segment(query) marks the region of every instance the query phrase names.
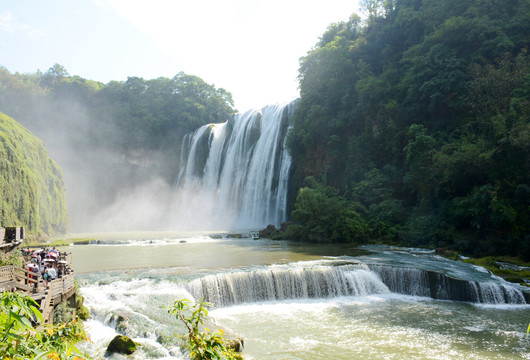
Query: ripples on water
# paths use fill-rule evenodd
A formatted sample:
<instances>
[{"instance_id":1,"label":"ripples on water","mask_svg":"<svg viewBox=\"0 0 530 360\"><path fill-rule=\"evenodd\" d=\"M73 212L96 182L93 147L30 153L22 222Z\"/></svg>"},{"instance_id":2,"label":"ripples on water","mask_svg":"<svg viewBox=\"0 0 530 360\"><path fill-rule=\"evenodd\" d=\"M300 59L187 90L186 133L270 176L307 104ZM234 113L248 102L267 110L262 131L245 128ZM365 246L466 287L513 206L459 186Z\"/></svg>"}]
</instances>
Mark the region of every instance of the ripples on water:
<instances>
[{"instance_id":1,"label":"ripples on water","mask_svg":"<svg viewBox=\"0 0 530 360\"><path fill-rule=\"evenodd\" d=\"M440 258L426 251L391 251L387 248L368 248L369 254L353 257L353 249L333 247L329 253L323 248L263 240L233 239L213 239L207 236L170 237L127 239L127 244L120 243L123 239L107 242L107 246L95 245L70 247L81 287L92 316L86 326L94 344L88 346L93 353L102 353L108 343L116 333L123 333L143 344L143 348L132 356L138 359L185 359L174 333L183 331L180 325L166 311L176 298L192 298L190 283L202 278L275 271L304 268L314 272L321 266L355 266L377 278L376 273L367 270L371 266L389 265L442 272L456 278L499 283L497 279L468 265ZM399 294L377 288L349 296L327 294L325 299L299 298L245 303L215 308L210 313L220 326L243 337L246 345L244 354L247 359L513 359L530 358L526 329L530 320L530 307L526 305L487 305L435 300L425 297Z\"/></svg>"}]
</instances>

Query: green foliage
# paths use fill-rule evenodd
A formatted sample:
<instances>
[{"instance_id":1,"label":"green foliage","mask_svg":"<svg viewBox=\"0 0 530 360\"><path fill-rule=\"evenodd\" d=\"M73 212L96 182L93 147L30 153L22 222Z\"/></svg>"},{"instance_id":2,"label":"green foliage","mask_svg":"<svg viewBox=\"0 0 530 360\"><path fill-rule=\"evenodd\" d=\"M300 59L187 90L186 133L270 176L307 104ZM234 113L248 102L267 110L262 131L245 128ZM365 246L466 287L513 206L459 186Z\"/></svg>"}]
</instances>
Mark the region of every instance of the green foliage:
<instances>
[{"instance_id":1,"label":"green foliage","mask_svg":"<svg viewBox=\"0 0 530 360\"><path fill-rule=\"evenodd\" d=\"M15 249L13 250L8 252L4 251L0 251L0 268L1 266L10 265L14 265L19 267L23 269L25 262L24 258L21 253L19 249Z\"/></svg>"},{"instance_id":2,"label":"green foliage","mask_svg":"<svg viewBox=\"0 0 530 360\"><path fill-rule=\"evenodd\" d=\"M295 203L293 213L293 217L301 225L296 227L292 227L288 233L289 238L296 240L322 243L329 242L340 242L359 243L367 240L368 236L368 227L364 220L355 208L355 205L347 201L342 197L338 195L336 189L320 184L313 178L307 178L306 181L307 186L300 189Z\"/></svg>"},{"instance_id":3,"label":"green foliage","mask_svg":"<svg viewBox=\"0 0 530 360\"><path fill-rule=\"evenodd\" d=\"M302 230L310 222L312 231L306 234L307 238L332 238L334 209L353 209L358 215L356 223L368 224L368 236L409 245L448 247L471 254L522 254L530 260L530 144L530 60L526 50L529 46L530 14L528 1L485 1L427 0L394 1L371 0L362 2L368 20L362 24L354 14L349 21L330 25L314 48L301 60L299 73L301 97L288 138L288 145L296 165L295 182L300 191L292 215ZM303 181L307 176L322 177L336 191L307 188ZM311 222L310 217L323 217L320 222ZM320 210L310 210L321 202Z\"/></svg>"},{"instance_id":4,"label":"green foliage","mask_svg":"<svg viewBox=\"0 0 530 360\"><path fill-rule=\"evenodd\" d=\"M223 122L234 113L232 95L225 90L206 83L201 78L181 72L171 79L161 77L156 79L148 80L136 77L130 77L124 82L113 81L105 84L70 75L62 65L55 64L46 73L26 74L10 74L7 70L0 68L0 109L14 117L38 135L50 136L50 131L60 131L70 139L75 141L81 152L88 150L94 146L102 146L109 150L129 151L141 149L148 151L160 150L169 145L179 144L183 135L206 123Z\"/></svg>"},{"instance_id":5,"label":"green foliage","mask_svg":"<svg viewBox=\"0 0 530 360\"><path fill-rule=\"evenodd\" d=\"M211 305L204 302L200 302L192 305L190 301L186 299L176 300L173 306L169 309L169 313L174 316L186 326L188 333L185 337L188 349L189 349L191 358L195 360L222 359L230 360L231 359L244 359L232 349L226 347L222 329L218 332L212 332L207 328L203 326L208 314L207 306ZM202 327L205 331L201 332Z\"/></svg>"},{"instance_id":6,"label":"green foliage","mask_svg":"<svg viewBox=\"0 0 530 360\"><path fill-rule=\"evenodd\" d=\"M76 308L78 318L84 321L88 320L89 316L90 316L90 312L86 306L82 305L77 310Z\"/></svg>"},{"instance_id":7,"label":"green foliage","mask_svg":"<svg viewBox=\"0 0 530 360\"><path fill-rule=\"evenodd\" d=\"M127 151L139 148L150 150L159 150L169 146L173 147L180 142L182 136L207 123L222 122L226 121L233 112L233 101L230 93L222 89L217 89L213 86L206 83L198 77L181 72L171 79L163 78L148 80L131 76L124 83L111 82L86 100L92 100L95 104L90 121L94 123L103 125L104 129L93 128L89 129L93 135L93 141L108 147L107 138L112 135L112 144L120 151Z\"/></svg>"},{"instance_id":8,"label":"green foliage","mask_svg":"<svg viewBox=\"0 0 530 360\"><path fill-rule=\"evenodd\" d=\"M9 292L4 292L1 297L0 306L0 356L4 359L53 359L58 360L69 359L80 360L87 357L75 348L75 342L86 339L82 326L75 321L55 326L46 326L42 331L34 328L34 321L42 323L43 319L36 302L27 295L23 296Z\"/></svg>"},{"instance_id":9,"label":"green foliage","mask_svg":"<svg viewBox=\"0 0 530 360\"><path fill-rule=\"evenodd\" d=\"M0 226L25 226L27 231L39 234L53 234L57 232L66 232L68 225L68 217L67 213L62 172L58 165L49 157L44 144L26 129L5 114L0 112Z\"/></svg>"}]
</instances>

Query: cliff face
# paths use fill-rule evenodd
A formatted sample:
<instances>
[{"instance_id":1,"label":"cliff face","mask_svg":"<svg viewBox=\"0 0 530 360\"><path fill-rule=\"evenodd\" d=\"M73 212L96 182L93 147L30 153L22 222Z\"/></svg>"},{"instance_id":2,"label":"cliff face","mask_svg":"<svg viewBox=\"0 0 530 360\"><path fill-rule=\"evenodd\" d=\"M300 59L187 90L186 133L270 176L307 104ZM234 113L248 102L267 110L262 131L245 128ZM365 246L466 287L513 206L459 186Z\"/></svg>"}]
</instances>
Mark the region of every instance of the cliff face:
<instances>
[{"instance_id":1,"label":"cliff face","mask_svg":"<svg viewBox=\"0 0 530 360\"><path fill-rule=\"evenodd\" d=\"M38 235L49 235L65 232L68 226L68 218L62 169L49 156L43 142L9 116L0 112L0 226L25 226L28 232Z\"/></svg>"}]
</instances>

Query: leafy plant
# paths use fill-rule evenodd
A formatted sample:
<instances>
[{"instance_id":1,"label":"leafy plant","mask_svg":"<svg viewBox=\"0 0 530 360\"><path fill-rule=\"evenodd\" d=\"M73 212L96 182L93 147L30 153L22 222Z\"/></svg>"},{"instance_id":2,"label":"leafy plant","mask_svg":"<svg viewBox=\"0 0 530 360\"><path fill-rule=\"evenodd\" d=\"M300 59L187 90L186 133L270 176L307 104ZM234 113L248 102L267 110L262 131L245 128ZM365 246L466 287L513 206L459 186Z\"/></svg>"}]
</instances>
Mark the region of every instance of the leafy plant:
<instances>
[{"instance_id":1,"label":"leafy plant","mask_svg":"<svg viewBox=\"0 0 530 360\"><path fill-rule=\"evenodd\" d=\"M4 292L1 297L0 306L0 358L5 359L32 359L79 360L88 358L74 346L75 342L86 338L81 324L75 321L55 326L47 326L42 330L35 329L34 324L43 322L43 318L36 302L28 296L9 292Z\"/></svg>"},{"instance_id":2,"label":"leafy plant","mask_svg":"<svg viewBox=\"0 0 530 360\"><path fill-rule=\"evenodd\" d=\"M225 343L224 334L221 329L217 332L213 332L203 325L208 315L207 306L212 305L202 301L194 304L189 300L186 299L176 300L173 306L169 309L169 313L176 316L177 320L183 322L186 327L188 334L184 335L190 355L193 360L226 359L226 360L239 359L243 359L243 357L230 348ZM201 332L202 327L205 331Z\"/></svg>"}]
</instances>

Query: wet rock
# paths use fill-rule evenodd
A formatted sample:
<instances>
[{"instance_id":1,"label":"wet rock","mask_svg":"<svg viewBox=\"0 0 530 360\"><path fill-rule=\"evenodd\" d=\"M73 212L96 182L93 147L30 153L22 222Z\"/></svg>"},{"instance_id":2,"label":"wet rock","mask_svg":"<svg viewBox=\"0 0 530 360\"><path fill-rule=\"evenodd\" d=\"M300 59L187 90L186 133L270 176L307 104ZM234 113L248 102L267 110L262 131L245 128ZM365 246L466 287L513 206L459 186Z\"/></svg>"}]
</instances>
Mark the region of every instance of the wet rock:
<instances>
[{"instance_id":1,"label":"wet rock","mask_svg":"<svg viewBox=\"0 0 530 360\"><path fill-rule=\"evenodd\" d=\"M137 348L137 343L136 343L128 337L121 335L117 335L110 343L107 348L107 352L112 353L118 353L128 355L132 354Z\"/></svg>"},{"instance_id":2,"label":"wet rock","mask_svg":"<svg viewBox=\"0 0 530 360\"><path fill-rule=\"evenodd\" d=\"M83 305L75 311L77 311L77 314L81 320L86 320L89 318L90 314L90 312L86 306Z\"/></svg>"}]
</instances>

